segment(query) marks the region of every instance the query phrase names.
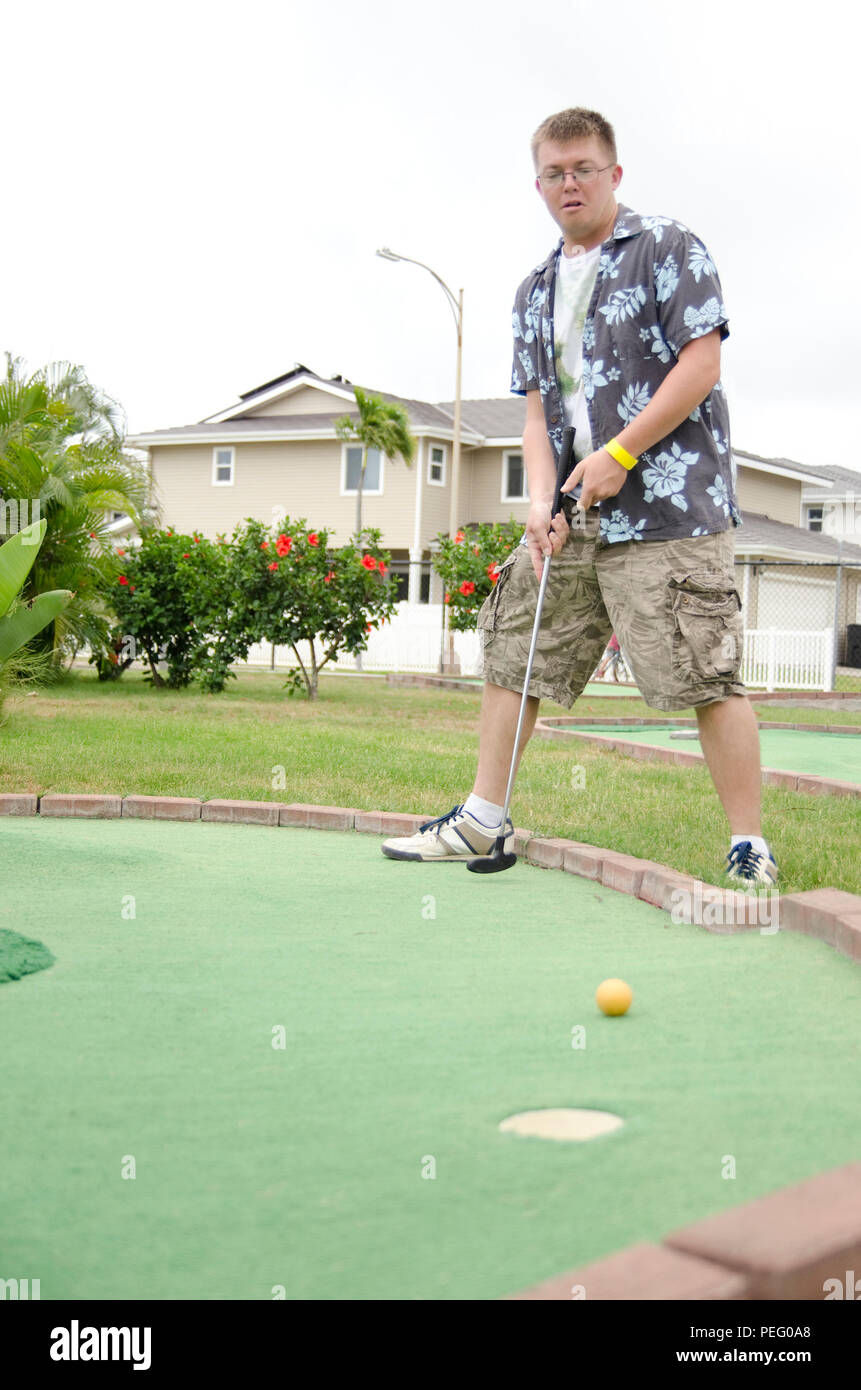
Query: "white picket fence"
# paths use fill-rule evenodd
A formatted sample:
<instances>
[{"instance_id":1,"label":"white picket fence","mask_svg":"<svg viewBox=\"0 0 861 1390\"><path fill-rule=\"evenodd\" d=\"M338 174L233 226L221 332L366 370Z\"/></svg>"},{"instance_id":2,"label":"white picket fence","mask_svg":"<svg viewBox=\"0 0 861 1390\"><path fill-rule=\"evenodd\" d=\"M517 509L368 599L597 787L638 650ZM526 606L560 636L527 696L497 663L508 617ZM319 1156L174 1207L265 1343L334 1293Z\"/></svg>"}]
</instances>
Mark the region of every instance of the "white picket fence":
<instances>
[{"instance_id":1,"label":"white picket fence","mask_svg":"<svg viewBox=\"0 0 861 1390\"><path fill-rule=\"evenodd\" d=\"M829 690L833 688L835 648L833 627L819 630L779 629L775 628L747 630L744 635L744 651L741 678L746 685L767 690L790 689Z\"/></svg>"},{"instance_id":2,"label":"white picket fence","mask_svg":"<svg viewBox=\"0 0 861 1390\"><path fill-rule=\"evenodd\" d=\"M830 690L833 684L834 640L833 627L816 631L771 628L745 631L741 680L752 688ZM362 658L362 669L426 673L433 674L440 670L442 612L440 605L412 604L401 603L391 621L369 635L368 647ZM478 632L453 633L454 648L463 676L480 675L481 641ZM256 644L249 652L246 665L257 668L272 667L272 649L270 644ZM291 648L275 647L275 663L277 667L297 665ZM344 654L335 662L328 663L326 670L356 670L356 658ZM304 662L308 644L301 643L300 650Z\"/></svg>"},{"instance_id":3,"label":"white picket fence","mask_svg":"<svg viewBox=\"0 0 861 1390\"><path fill-rule=\"evenodd\" d=\"M439 673L443 618L441 605L413 604L402 602L389 622L369 634L367 650L362 654L362 670L368 671L378 670L427 673ZM454 652L460 663L460 674L474 676L480 674L481 641L478 632L453 632ZM257 643L250 649L245 664L257 668L272 667L272 645ZM336 661L327 663L326 671L346 671L357 669L356 658L343 653ZM291 648L276 646L274 659L276 666L297 666L296 657ZM308 650L308 643L303 642L298 645L304 663Z\"/></svg>"}]
</instances>

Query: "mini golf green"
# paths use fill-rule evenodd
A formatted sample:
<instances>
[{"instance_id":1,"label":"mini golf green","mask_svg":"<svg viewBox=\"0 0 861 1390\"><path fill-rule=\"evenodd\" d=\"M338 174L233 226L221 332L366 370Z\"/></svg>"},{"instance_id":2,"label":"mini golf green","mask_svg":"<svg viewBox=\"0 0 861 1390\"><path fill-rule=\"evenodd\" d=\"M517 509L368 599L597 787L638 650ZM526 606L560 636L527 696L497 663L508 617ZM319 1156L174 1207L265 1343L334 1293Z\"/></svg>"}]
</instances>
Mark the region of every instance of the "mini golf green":
<instances>
[{"instance_id":1,"label":"mini golf green","mask_svg":"<svg viewBox=\"0 0 861 1390\"><path fill-rule=\"evenodd\" d=\"M854 734L838 734L815 731L760 729L761 762L764 767L861 783L861 736ZM553 727L566 728L572 732L624 737L625 741L697 752L702 752L697 739L685 740L671 738L671 733L681 731L669 724L665 727L629 724L577 724L576 720L566 723L555 721Z\"/></svg>"},{"instance_id":2,"label":"mini golf green","mask_svg":"<svg viewBox=\"0 0 861 1390\"><path fill-rule=\"evenodd\" d=\"M55 963L0 987L4 1081L0 1106L0 1225L5 1276L40 1278L42 1299L271 1299L280 1287L289 1299L490 1300L851 1160L860 1149L861 969L817 940L791 933L715 935L589 881L527 865L485 878L456 865L401 864L382 857L379 836L221 824L27 817L0 821L0 852L7 867L0 924L46 946ZM517 1112L558 1107L608 1111L625 1121L617 1131L580 1144L500 1133L499 1123ZM635 998L627 1016L606 1019L593 1002L596 985L610 976L628 980Z\"/></svg>"}]
</instances>

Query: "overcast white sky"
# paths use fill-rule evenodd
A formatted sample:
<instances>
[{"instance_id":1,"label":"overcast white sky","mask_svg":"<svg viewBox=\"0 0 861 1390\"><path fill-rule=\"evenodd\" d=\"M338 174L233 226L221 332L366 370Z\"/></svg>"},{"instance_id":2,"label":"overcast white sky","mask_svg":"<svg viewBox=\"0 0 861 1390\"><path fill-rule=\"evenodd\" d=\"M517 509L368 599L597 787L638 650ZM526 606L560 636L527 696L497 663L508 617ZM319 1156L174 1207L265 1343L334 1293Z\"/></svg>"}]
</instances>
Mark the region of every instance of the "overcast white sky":
<instances>
[{"instance_id":1,"label":"overcast white sky","mask_svg":"<svg viewBox=\"0 0 861 1390\"><path fill-rule=\"evenodd\" d=\"M442 291L425 270L376 258L381 245L429 264L464 300L463 397L507 396L511 361L510 310L517 285L559 236L533 185L529 138L546 115L574 104L598 109L614 124L623 176L617 198L638 211L675 216L693 228L716 260L731 322L722 360L735 447L770 456L861 468L857 407L859 290L856 244L859 208L858 77L853 11L840 0L805 4L734 0L697 8L687 0L620 0L540 6L519 0L438 0L433 8L386 0L329 0L324 4L95 0L44 0L4 16L4 207L0 227L4 273L1 347L35 368L59 359L81 363L92 381L122 404L131 433L194 422L232 404L239 394L302 363L323 375L341 374L360 385L432 401L454 397L456 341L452 316Z\"/></svg>"}]
</instances>

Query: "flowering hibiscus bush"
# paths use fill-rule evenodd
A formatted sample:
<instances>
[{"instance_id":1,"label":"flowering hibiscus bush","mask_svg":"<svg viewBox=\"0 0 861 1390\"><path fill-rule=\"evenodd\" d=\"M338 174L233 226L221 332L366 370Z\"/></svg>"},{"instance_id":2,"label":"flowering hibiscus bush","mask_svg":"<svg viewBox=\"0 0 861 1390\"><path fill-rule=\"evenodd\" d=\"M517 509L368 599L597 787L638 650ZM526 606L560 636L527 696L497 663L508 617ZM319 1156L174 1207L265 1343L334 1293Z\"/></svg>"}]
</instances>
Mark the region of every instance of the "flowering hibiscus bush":
<instances>
[{"instance_id":1,"label":"flowering hibiscus bush","mask_svg":"<svg viewBox=\"0 0 861 1390\"><path fill-rule=\"evenodd\" d=\"M258 640L292 647L299 666L284 683L290 693L304 686L308 699L316 698L319 671L342 651L355 655L366 649L368 633L395 612L397 584L388 574L390 555L380 548L380 530L367 528L338 549L330 549L326 530L310 531L304 519L293 521L287 518L268 532L260 522L248 519L234 534L236 591L246 606L248 624Z\"/></svg>"},{"instance_id":2,"label":"flowering hibiscus bush","mask_svg":"<svg viewBox=\"0 0 861 1390\"><path fill-rule=\"evenodd\" d=\"M271 528L250 517L237 526L229 543L222 534L213 542L195 533L189 536L166 530L146 532L138 549L117 550L113 602L122 635L118 655L146 656L150 669L145 678L160 686L181 687L195 679L206 692L222 692L228 679L236 677L230 664L245 658L253 642L292 646L300 666L284 682L290 693L304 687L310 699L316 697L318 672L342 650L355 654L366 647L368 633L391 615L395 608L396 584L388 575L389 554L379 549L380 531L368 530L339 549L329 549L327 532L287 518ZM167 661L167 678L159 673L158 661ZM304 639L309 649L302 654L296 644Z\"/></svg>"},{"instance_id":3,"label":"flowering hibiscus bush","mask_svg":"<svg viewBox=\"0 0 861 1390\"><path fill-rule=\"evenodd\" d=\"M144 657L149 664L144 679L157 686L182 689L196 677L206 689L223 689L225 678L219 676L241 652L245 635L237 631L225 607L230 588L230 556L222 537L214 543L198 533L184 534L168 529L151 529L142 534L140 546L119 546L114 555L115 571L111 599L120 627L111 644L121 669L133 659ZM161 675L158 662L167 662L167 676Z\"/></svg>"},{"instance_id":4,"label":"flowering hibiscus bush","mask_svg":"<svg viewBox=\"0 0 861 1390\"><path fill-rule=\"evenodd\" d=\"M474 630L479 609L496 582L499 567L519 542L524 530L523 523L511 518L505 523L484 523L457 531L454 537L438 535L439 551L432 563L445 584L445 602L450 608L450 628L455 631Z\"/></svg>"}]
</instances>

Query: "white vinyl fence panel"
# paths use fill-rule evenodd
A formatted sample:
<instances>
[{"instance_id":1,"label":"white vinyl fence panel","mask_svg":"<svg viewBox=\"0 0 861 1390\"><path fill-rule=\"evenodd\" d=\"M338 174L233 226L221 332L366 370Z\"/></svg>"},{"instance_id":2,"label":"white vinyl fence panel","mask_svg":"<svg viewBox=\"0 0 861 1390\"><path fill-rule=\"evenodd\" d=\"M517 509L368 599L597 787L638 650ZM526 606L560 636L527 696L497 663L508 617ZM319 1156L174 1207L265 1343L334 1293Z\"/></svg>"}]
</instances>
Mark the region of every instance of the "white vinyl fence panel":
<instances>
[{"instance_id":1,"label":"white vinyl fence panel","mask_svg":"<svg viewBox=\"0 0 861 1390\"><path fill-rule=\"evenodd\" d=\"M834 627L815 630L770 627L745 631L741 679L747 685L768 690L783 689L830 690L833 684ZM368 647L362 658L362 669L437 673L440 665L442 606L403 602L389 623L369 634ZM481 640L478 632L453 633L454 647L463 675L481 675ZM270 644L257 644L249 650L247 665L266 668L271 667L272 651ZM280 667L297 665L295 655L289 647L276 647L275 664ZM356 659L344 654L335 662L328 663L326 670L356 670ZM307 658L307 642L299 645L304 662Z\"/></svg>"},{"instance_id":2,"label":"white vinyl fence panel","mask_svg":"<svg viewBox=\"0 0 861 1390\"><path fill-rule=\"evenodd\" d=\"M829 690L833 688L834 662L834 627L817 630L768 628L747 630L744 635L744 654L740 679L747 685L768 690L791 689Z\"/></svg>"},{"instance_id":3,"label":"white vinyl fence panel","mask_svg":"<svg viewBox=\"0 0 861 1390\"><path fill-rule=\"evenodd\" d=\"M415 604L402 602L389 622L369 634L367 650L362 654L362 670L386 670L434 674L439 671L440 665L443 612L441 605ZM463 675L480 675L481 638L474 632L453 633L454 649ZM249 651L246 665L258 667L270 667L272 660L271 644L255 644ZM275 666L294 666L298 664L291 648L278 646L275 650ZM356 670L356 658L343 653L336 662L329 662L324 670ZM308 643L303 642L298 645L304 663L308 657Z\"/></svg>"}]
</instances>

